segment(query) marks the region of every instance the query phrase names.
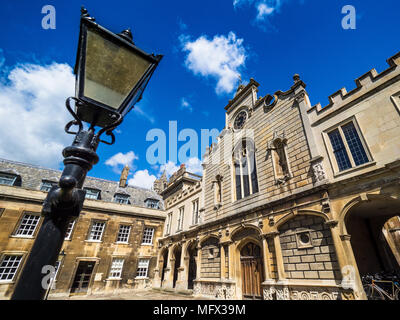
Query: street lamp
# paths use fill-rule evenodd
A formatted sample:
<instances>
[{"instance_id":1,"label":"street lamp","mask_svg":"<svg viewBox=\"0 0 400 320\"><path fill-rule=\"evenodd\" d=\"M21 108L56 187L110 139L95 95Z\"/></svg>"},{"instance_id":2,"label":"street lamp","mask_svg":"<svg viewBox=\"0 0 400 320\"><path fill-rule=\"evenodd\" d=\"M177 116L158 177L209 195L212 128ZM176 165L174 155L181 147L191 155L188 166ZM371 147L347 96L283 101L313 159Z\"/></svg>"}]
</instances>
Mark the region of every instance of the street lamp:
<instances>
[{"instance_id":1,"label":"street lamp","mask_svg":"<svg viewBox=\"0 0 400 320\"><path fill-rule=\"evenodd\" d=\"M99 160L96 150L100 142L112 145L115 141L115 137L112 131L121 123L124 117L141 98L146 87L162 56L145 53L134 45L130 29L117 34L113 33L96 23L94 18L90 17L86 9L82 8L81 13L80 32L75 69L76 79L76 96L67 99L66 106L74 119L66 125L65 130L68 134L74 134L75 138L71 146L64 148L63 153L65 166L58 184L50 190L43 204L42 213L45 218L17 283L11 299L16 300L40 300L44 298L47 287L43 280L45 275L42 271L44 266L53 266L56 262L65 237L69 223L78 217L83 206L86 192L82 188L87 173ZM111 141L100 140L103 133L111 137ZM86 122L91 126L85 131L82 122ZM71 131L71 126L78 126L77 131ZM95 133L95 127L100 127L99 131ZM75 106L70 106L73 100Z\"/></svg>"}]
</instances>

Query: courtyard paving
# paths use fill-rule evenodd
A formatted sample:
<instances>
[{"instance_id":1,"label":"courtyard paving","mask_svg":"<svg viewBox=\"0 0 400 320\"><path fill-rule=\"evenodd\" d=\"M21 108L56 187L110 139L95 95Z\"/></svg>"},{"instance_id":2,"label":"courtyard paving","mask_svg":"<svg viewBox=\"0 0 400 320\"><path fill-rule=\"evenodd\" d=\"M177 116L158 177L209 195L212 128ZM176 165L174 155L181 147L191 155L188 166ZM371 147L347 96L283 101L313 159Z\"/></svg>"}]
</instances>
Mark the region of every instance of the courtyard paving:
<instances>
[{"instance_id":1,"label":"courtyard paving","mask_svg":"<svg viewBox=\"0 0 400 320\"><path fill-rule=\"evenodd\" d=\"M129 292L113 293L106 294L84 295L75 295L68 297L49 297L48 300L204 300L204 298L196 298L191 295L187 294L181 294L173 292L162 291L158 290L149 289L147 290L137 290Z\"/></svg>"}]
</instances>

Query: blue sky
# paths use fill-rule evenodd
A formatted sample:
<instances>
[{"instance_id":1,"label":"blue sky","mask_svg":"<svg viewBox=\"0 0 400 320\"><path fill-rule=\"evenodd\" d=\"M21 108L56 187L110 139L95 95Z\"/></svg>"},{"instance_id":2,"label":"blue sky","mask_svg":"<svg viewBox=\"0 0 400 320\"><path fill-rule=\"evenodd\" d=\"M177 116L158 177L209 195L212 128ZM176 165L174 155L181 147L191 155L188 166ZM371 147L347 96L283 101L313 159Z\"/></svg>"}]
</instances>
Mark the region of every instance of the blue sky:
<instances>
[{"instance_id":1,"label":"blue sky","mask_svg":"<svg viewBox=\"0 0 400 320\"><path fill-rule=\"evenodd\" d=\"M160 128L168 134L169 121L177 121L178 129L191 128L200 134L201 129L223 129L225 120L224 107L233 96L240 75L245 83L251 76L260 83L259 95L263 96L279 90L286 90L291 86L293 74L298 73L306 84L312 104L327 104L329 95L343 87L351 90L355 85L353 80L373 68L379 72L386 68L386 59L400 51L398 31L400 26L398 15L400 4L396 1L349 0L345 1L280 0L126 1L86 0L84 4L101 25L115 32L131 27L136 45L146 51L163 54L164 58L154 75L141 102L126 118L116 133L117 142L113 146L101 145L98 150L100 161L88 175L116 180L124 162L132 166L131 184L146 187L165 169L170 174L180 163L152 166L146 160L146 150L153 143L146 141L146 133L153 128ZM71 71L74 65L77 45L81 1L48 1L2 1L0 16L0 157L62 169L61 149L73 140L63 132L63 126L70 120L64 109L64 99L73 94L74 80ZM341 12L344 5L353 5L357 13L356 30L343 30L341 22L344 16ZM44 30L41 26L44 5L53 5L56 10L56 30ZM195 171L200 172L199 162L192 159L187 165Z\"/></svg>"}]
</instances>

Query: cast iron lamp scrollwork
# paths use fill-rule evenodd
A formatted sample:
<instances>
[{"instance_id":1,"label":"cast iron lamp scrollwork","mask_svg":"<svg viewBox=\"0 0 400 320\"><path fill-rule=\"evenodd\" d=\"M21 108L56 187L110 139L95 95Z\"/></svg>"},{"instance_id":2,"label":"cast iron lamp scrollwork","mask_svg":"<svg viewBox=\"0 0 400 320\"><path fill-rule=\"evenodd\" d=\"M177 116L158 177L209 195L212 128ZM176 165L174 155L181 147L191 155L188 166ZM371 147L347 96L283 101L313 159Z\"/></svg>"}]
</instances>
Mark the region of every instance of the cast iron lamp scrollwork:
<instances>
[{"instance_id":1,"label":"cast iron lamp scrollwork","mask_svg":"<svg viewBox=\"0 0 400 320\"><path fill-rule=\"evenodd\" d=\"M82 8L81 13L80 31L77 56L75 68L76 80L76 90L75 97L71 97L66 100L66 107L74 119L65 125L65 133L76 135L72 145L67 147L63 150L64 162L64 169L57 186L53 186L43 203L42 213L44 220L16 285L11 300L39 300L45 297L47 287L43 280L45 276L42 272L44 266L54 266L65 238L69 223L78 217L82 209L86 191L82 189L87 173L99 160L96 150L100 142L111 145L116 141L113 131L122 122L124 117L142 97L144 91L151 77L162 58L162 55L147 54L135 46L131 31L127 29L119 34L115 34L99 25L88 13L86 9ZM101 140L103 133L110 137L110 140ZM85 130L83 122L89 123L89 128ZM73 131L72 127L77 127L77 131ZM74 107L70 104L74 100ZM100 128L96 134L96 127Z\"/></svg>"}]
</instances>

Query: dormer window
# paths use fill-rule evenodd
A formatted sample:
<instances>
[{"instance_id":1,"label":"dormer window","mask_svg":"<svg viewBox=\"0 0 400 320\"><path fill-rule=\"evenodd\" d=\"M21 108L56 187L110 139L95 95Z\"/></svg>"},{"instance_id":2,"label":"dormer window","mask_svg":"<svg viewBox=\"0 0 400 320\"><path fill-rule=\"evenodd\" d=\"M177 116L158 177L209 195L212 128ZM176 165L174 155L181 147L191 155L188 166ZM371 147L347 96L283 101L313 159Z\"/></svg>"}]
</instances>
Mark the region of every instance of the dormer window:
<instances>
[{"instance_id":1,"label":"dormer window","mask_svg":"<svg viewBox=\"0 0 400 320\"><path fill-rule=\"evenodd\" d=\"M18 175L6 173L0 173L0 184L4 185L13 186L16 184L17 176Z\"/></svg>"},{"instance_id":2,"label":"dormer window","mask_svg":"<svg viewBox=\"0 0 400 320\"><path fill-rule=\"evenodd\" d=\"M58 183L53 181L43 180L41 185L40 188L41 191L49 192L53 186L57 186L58 184Z\"/></svg>"},{"instance_id":3,"label":"dormer window","mask_svg":"<svg viewBox=\"0 0 400 320\"><path fill-rule=\"evenodd\" d=\"M153 199L149 199L151 198L147 199L146 198L145 203L147 208L158 209L159 209L159 200Z\"/></svg>"},{"instance_id":4,"label":"dormer window","mask_svg":"<svg viewBox=\"0 0 400 320\"><path fill-rule=\"evenodd\" d=\"M100 190L96 189L86 188L83 189L86 191L86 195L85 197L86 199L99 200L100 198Z\"/></svg>"},{"instance_id":5,"label":"dormer window","mask_svg":"<svg viewBox=\"0 0 400 320\"><path fill-rule=\"evenodd\" d=\"M122 204L128 204L130 203L129 198L130 196L129 195L119 194L115 194L114 198L114 202L116 202Z\"/></svg>"}]
</instances>

